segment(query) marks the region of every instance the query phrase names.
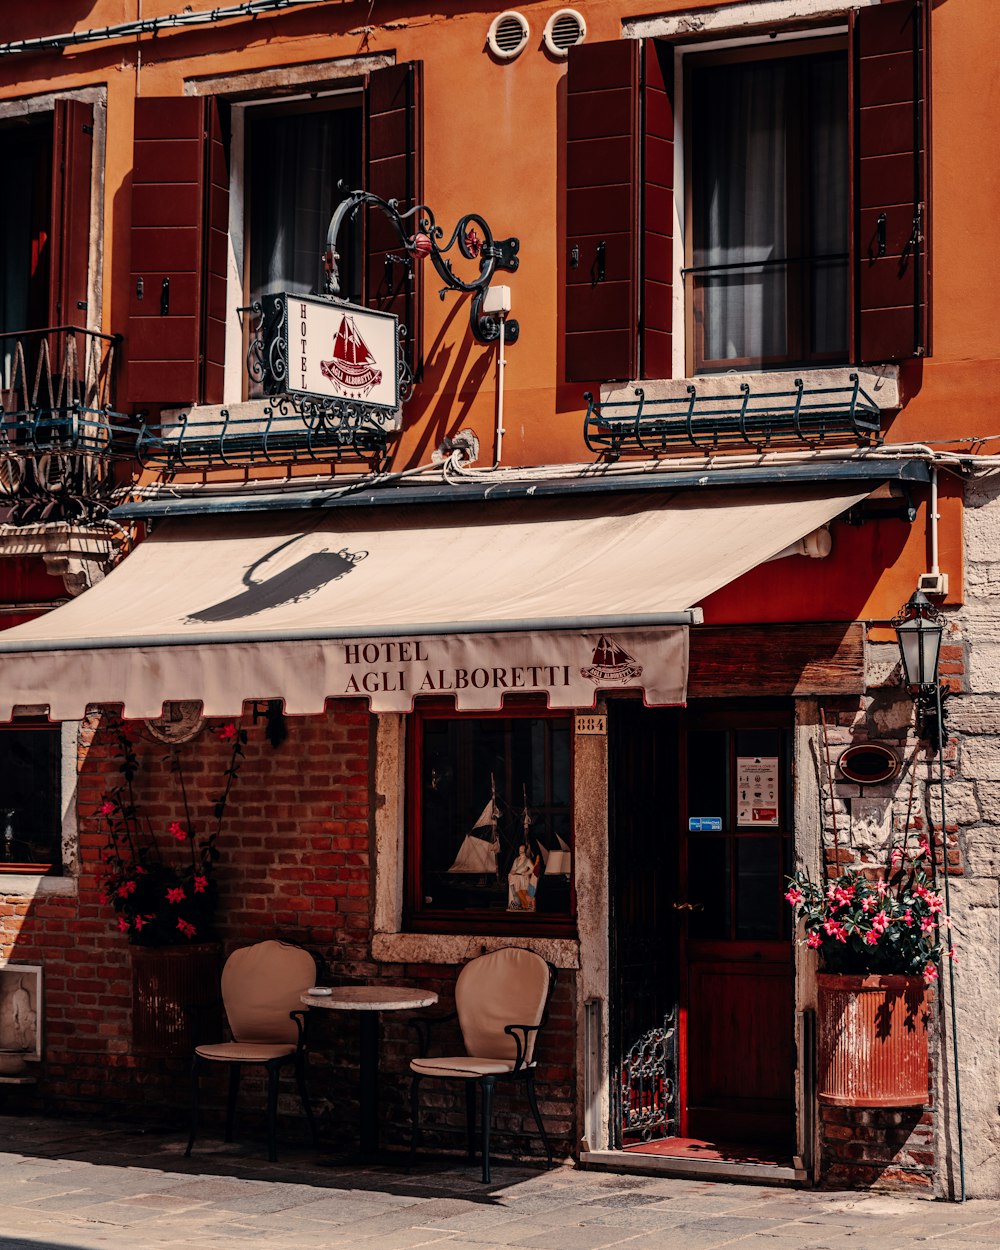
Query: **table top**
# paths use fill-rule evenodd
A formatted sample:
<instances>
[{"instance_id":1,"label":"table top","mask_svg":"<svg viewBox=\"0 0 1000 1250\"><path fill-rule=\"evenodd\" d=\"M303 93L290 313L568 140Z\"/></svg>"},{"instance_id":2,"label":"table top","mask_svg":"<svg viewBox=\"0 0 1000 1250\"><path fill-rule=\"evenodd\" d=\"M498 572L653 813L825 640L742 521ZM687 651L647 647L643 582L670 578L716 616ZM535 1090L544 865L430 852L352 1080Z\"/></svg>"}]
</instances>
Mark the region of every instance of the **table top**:
<instances>
[{"instance_id":1,"label":"table top","mask_svg":"<svg viewBox=\"0 0 1000 1250\"><path fill-rule=\"evenodd\" d=\"M415 988L374 985L348 985L331 988L331 993L324 995L302 994L300 1001L308 1007L355 1011L376 1011L414 1009L432 1006L438 1002L438 993Z\"/></svg>"}]
</instances>

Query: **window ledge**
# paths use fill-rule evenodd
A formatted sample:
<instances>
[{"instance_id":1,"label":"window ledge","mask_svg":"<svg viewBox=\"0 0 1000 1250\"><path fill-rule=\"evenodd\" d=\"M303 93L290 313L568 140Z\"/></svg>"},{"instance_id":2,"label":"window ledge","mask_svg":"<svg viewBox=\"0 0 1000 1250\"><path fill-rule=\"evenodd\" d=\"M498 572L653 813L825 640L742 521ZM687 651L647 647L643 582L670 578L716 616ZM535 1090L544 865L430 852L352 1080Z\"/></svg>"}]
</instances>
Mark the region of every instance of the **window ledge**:
<instances>
[{"instance_id":1,"label":"window ledge","mask_svg":"<svg viewBox=\"0 0 1000 1250\"><path fill-rule=\"evenodd\" d=\"M807 389L830 388L848 389L852 386L851 375L857 375L860 387L875 401L882 412L895 411L901 406L899 379L899 366L886 364L875 367L845 366L752 372L732 372L704 374L690 377L605 383L601 387L601 403L634 401L634 389L641 387L648 401L687 398L689 386L696 386L700 396L731 395L738 392L741 385L747 384L753 393L792 390L794 379L801 378Z\"/></svg>"},{"instance_id":2,"label":"window ledge","mask_svg":"<svg viewBox=\"0 0 1000 1250\"><path fill-rule=\"evenodd\" d=\"M78 892L77 880L73 877L56 877L39 874L15 874L0 874L0 896L30 897L49 896L76 896Z\"/></svg>"},{"instance_id":3,"label":"window ledge","mask_svg":"<svg viewBox=\"0 0 1000 1250\"><path fill-rule=\"evenodd\" d=\"M372 941L372 956L377 962L402 963L460 964L473 956L513 946L530 950L540 955L558 968L574 970L580 967L579 943L576 939L562 938L390 933L374 933Z\"/></svg>"}]
</instances>

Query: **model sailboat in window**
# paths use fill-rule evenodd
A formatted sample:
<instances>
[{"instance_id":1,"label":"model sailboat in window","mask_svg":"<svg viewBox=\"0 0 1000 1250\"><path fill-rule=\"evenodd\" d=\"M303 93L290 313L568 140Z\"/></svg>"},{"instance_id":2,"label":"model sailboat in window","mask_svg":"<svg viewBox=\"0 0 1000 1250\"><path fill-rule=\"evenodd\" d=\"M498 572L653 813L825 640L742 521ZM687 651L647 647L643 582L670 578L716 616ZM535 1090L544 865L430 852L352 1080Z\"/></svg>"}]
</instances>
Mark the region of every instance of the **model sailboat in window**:
<instances>
[{"instance_id":1,"label":"model sailboat in window","mask_svg":"<svg viewBox=\"0 0 1000 1250\"><path fill-rule=\"evenodd\" d=\"M497 876L499 871L499 856L501 848L498 831L499 810L496 798L495 779L491 777L491 795L488 803L470 831L464 838L454 862L448 870L448 874L472 874Z\"/></svg>"}]
</instances>

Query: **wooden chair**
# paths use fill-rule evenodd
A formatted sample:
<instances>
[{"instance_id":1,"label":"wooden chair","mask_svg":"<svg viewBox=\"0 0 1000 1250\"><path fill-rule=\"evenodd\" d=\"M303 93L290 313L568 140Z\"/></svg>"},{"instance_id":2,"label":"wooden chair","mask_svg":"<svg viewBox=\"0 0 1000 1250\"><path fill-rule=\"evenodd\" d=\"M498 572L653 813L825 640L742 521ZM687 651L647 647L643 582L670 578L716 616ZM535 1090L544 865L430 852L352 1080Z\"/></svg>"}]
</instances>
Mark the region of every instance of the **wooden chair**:
<instances>
[{"instance_id":1,"label":"wooden chair","mask_svg":"<svg viewBox=\"0 0 1000 1250\"><path fill-rule=\"evenodd\" d=\"M480 1090L482 1183L490 1183L490 1140L493 1093L497 1082L522 1082L551 1168L552 1150L539 1112L534 1084L535 1068L534 1051L537 1037L546 1020L547 1005L555 979L555 969L537 954L520 948L506 948L471 960L460 972L455 989L456 1013L422 1025L458 1018L466 1054L441 1057L421 1057L411 1061L412 1158L419 1142L419 1086L427 1078L465 1081L469 1159L476 1159L476 1086ZM429 1037L425 1032L423 1050Z\"/></svg>"},{"instance_id":2,"label":"wooden chair","mask_svg":"<svg viewBox=\"0 0 1000 1250\"><path fill-rule=\"evenodd\" d=\"M267 1106L268 1158L273 1163L277 1158L277 1110L279 1074L284 1066L292 1065L314 1146L318 1138L306 1087L306 1010L300 1005L300 995L316 983L317 965L312 955L301 948L271 939L233 952L225 963L221 979L221 995L233 1041L196 1045L192 1071L191 1131L185 1155L190 1156L196 1136L199 1110L199 1077L211 1064L228 1063L229 1079L225 1140L232 1142L241 1071L244 1065L263 1067L268 1077Z\"/></svg>"}]
</instances>

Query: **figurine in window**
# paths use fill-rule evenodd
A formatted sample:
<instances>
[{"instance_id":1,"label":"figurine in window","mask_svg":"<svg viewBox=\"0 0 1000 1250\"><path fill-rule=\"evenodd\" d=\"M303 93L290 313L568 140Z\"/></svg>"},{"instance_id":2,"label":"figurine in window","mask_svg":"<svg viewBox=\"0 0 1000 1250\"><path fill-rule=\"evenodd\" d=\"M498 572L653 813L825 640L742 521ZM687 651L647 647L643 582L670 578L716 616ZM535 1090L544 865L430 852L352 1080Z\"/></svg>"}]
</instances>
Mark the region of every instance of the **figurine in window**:
<instances>
[{"instance_id":1,"label":"figurine in window","mask_svg":"<svg viewBox=\"0 0 1000 1250\"><path fill-rule=\"evenodd\" d=\"M534 911L538 869L537 857L533 859L527 844L522 843L508 873L508 911Z\"/></svg>"}]
</instances>

